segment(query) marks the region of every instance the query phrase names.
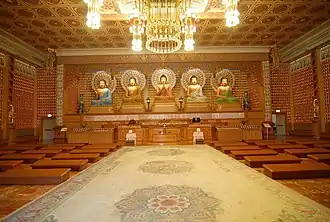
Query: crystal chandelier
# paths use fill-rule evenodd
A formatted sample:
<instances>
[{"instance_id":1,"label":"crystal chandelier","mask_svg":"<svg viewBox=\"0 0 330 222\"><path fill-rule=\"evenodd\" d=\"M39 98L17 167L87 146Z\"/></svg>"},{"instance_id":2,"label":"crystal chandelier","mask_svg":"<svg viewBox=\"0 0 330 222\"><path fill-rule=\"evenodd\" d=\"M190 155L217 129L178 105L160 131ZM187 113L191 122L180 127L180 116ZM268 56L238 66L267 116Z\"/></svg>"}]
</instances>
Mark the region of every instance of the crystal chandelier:
<instances>
[{"instance_id":1,"label":"crystal chandelier","mask_svg":"<svg viewBox=\"0 0 330 222\"><path fill-rule=\"evenodd\" d=\"M100 13L100 9L103 5L104 4L103 0L84 0L84 4L85 2L88 6L88 12L86 18L87 18L86 25L90 28L95 29L99 29L101 25L100 22L101 18Z\"/></svg>"},{"instance_id":2,"label":"crystal chandelier","mask_svg":"<svg viewBox=\"0 0 330 222\"><path fill-rule=\"evenodd\" d=\"M130 25L130 31L133 35L132 46L133 51L142 51L142 36L145 32L146 38L145 48L148 50L155 53L172 53L179 50L184 44L184 50L189 51L194 50L194 32L196 32L196 27L195 23L197 17L196 13L191 10L191 0L136 0L137 11L131 15L129 19Z\"/></svg>"},{"instance_id":3,"label":"crystal chandelier","mask_svg":"<svg viewBox=\"0 0 330 222\"><path fill-rule=\"evenodd\" d=\"M226 10L225 14L226 22L226 26L229 27L233 27L239 24L239 16L240 14L237 8L237 7L239 0L224 0L222 4L225 5Z\"/></svg>"}]
</instances>

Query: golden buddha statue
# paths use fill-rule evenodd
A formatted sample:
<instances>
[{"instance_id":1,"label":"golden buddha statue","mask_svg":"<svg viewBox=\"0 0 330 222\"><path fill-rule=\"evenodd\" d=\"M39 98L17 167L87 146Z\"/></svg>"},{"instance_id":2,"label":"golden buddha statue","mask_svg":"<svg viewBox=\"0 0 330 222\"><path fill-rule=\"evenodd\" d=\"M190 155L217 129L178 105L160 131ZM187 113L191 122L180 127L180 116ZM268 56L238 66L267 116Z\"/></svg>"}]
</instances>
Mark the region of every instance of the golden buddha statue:
<instances>
[{"instance_id":1,"label":"golden buddha statue","mask_svg":"<svg viewBox=\"0 0 330 222\"><path fill-rule=\"evenodd\" d=\"M164 75L163 74L160 78L160 80L157 86L156 87L156 93L158 97L173 97L172 94L172 90L171 86L168 82L167 77Z\"/></svg>"},{"instance_id":2,"label":"golden buddha statue","mask_svg":"<svg viewBox=\"0 0 330 222\"><path fill-rule=\"evenodd\" d=\"M144 112L145 108L144 107L144 103L142 97L142 92L145 86L146 82L145 75L140 72L137 70L127 70L122 74L121 79L121 83L122 87L125 91L125 96L120 106L120 109L122 113L139 113Z\"/></svg>"},{"instance_id":3,"label":"golden buddha statue","mask_svg":"<svg viewBox=\"0 0 330 222\"><path fill-rule=\"evenodd\" d=\"M216 93L218 98L217 98L216 102L219 104L224 104L229 103L227 104L237 103L239 102L238 98L232 96L232 87L228 85L228 79L224 77L220 80L219 86L217 89Z\"/></svg>"},{"instance_id":4,"label":"golden buddha statue","mask_svg":"<svg viewBox=\"0 0 330 222\"><path fill-rule=\"evenodd\" d=\"M202 87L199 83L198 85L197 77L196 76L192 76L190 79L190 83L187 88L187 102L198 102L200 101L205 102L207 99L208 98L203 95Z\"/></svg>"},{"instance_id":5,"label":"golden buddha statue","mask_svg":"<svg viewBox=\"0 0 330 222\"><path fill-rule=\"evenodd\" d=\"M126 94L126 99L130 100L134 100L138 101L142 100L141 95L141 91L140 86L137 85L136 80L134 77L132 77L129 79L129 83L127 87Z\"/></svg>"}]
</instances>

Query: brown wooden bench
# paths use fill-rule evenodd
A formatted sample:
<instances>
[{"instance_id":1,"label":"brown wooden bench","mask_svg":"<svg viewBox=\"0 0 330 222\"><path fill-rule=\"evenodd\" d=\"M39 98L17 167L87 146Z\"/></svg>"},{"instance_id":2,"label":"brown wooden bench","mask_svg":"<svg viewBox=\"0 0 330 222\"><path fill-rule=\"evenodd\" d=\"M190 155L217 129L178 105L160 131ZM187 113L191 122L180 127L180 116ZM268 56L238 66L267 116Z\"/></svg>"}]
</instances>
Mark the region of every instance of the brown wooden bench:
<instances>
[{"instance_id":1,"label":"brown wooden bench","mask_svg":"<svg viewBox=\"0 0 330 222\"><path fill-rule=\"evenodd\" d=\"M48 157L52 157L62 152L62 150L58 150L54 149L54 150L41 149L39 150L28 150L23 152L23 154L45 154L47 158Z\"/></svg>"},{"instance_id":2,"label":"brown wooden bench","mask_svg":"<svg viewBox=\"0 0 330 222\"><path fill-rule=\"evenodd\" d=\"M244 142L234 142L230 143L216 142L214 145L214 146L216 149L220 148L224 146L228 147L229 146L248 146L248 144Z\"/></svg>"},{"instance_id":3,"label":"brown wooden bench","mask_svg":"<svg viewBox=\"0 0 330 222\"><path fill-rule=\"evenodd\" d=\"M11 154L15 153L15 151L9 150L0 150L0 156L6 154Z\"/></svg>"},{"instance_id":4,"label":"brown wooden bench","mask_svg":"<svg viewBox=\"0 0 330 222\"><path fill-rule=\"evenodd\" d=\"M75 154L83 154L94 153L98 153L102 156L105 156L109 154L110 153L110 149L106 149L102 148L104 149L75 149L70 152L70 153Z\"/></svg>"},{"instance_id":5,"label":"brown wooden bench","mask_svg":"<svg viewBox=\"0 0 330 222\"><path fill-rule=\"evenodd\" d=\"M39 149L39 148L31 146L26 146L28 147L22 146L17 147L15 146L9 146L1 148L3 150L14 151L18 152L22 152L28 150L34 150Z\"/></svg>"},{"instance_id":6,"label":"brown wooden bench","mask_svg":"<svg viewBox=\"0 0 330 222\"><path fill-rule=\"evenodd\" d=\"M295 156L291 155L269 155L267 156L246 156L244 157L245 161L245 164L251 167L262 167L263 164L271 164L290 163L300 163L302 160L299 158Z\"/></svg>"},{"instance_id":7,"label":"brown wooden bench","mask_svg":"<svg viewBox=\"0 0 330 222\"><path fill-rule=\"evenodd\" d=\"M80 171L86 168L87 167L88 161L87 159L82 159L78 160L40 160L30 165L34 169L41 169L60 168L69 168L73 171Z\"/></svg>"},{"instance_id":8,"label":"brown wooden bench","mask_svg":"<svg viewBox=\"0 0 330 222\"><path fill-rule=\"evenodd\" d=\"M324 144L328 144L329 142L330 141L312 140L308 140L306 141L302 140L300 141L296 141L297 144L300 144L312 147L316 145Z\"/></svg>"},{"instance_id":9,"label":"brown wooden bench","mask_svg":"<svg viewBox=\"0 0 330 222\"><path fill-rule=\"evenodd\" d=\"M73 146L77 148L80 148L85 146L88 144L82 143L57 143L59 144L54 144L48 145L53 147L56 146Z\"/></svg>"},{"instance_id":10,"label":"brown wooden bench","mask_svg":"<svg viewBox=\"0 0 330 222\"><path fill-rule=\"evenodd\" d=\"M255 142L255 145L260 146L266 147L268 145L289 145L289 143L284 141L276 140L263 140L265 141Z\"/></svg>"},{"instance_id":11,"label":"brown wooden bench","mask_svg":"<svg viewBox=\"0 0 330 222\"><path fill-rule=\"evenodd\" d=\"M317 161L318 162L326 163L326 164L330 165L330 154L310 154L306 156L312 159Z\"/></svg>"},{"instance_id":12,"label":"brown wooden bench","mask_svg":"<svg viewBox=\"0 0 330 222\"><path fill-rule=\"evenodd\" d=\"M32 143L23 143L21 144L12 144L8 146L11 147L31 147L35 148L33 147L40 148L41 148L47 145L42 144Z\"/></svg>"},{"instance_id":13,"label":"brown wooden bench","mask_svg":"<svg viewBox=\"0 0 330 222\"><path fill-rule=\"evenodd\" d=\"M273 144L271 145L267 145L267 148L271 149L277 152L284 152L285 149L304 149L308 148L307 146L299 144L286 144L288 145L284 144L281 145L277 144Z\"/></svg>"},{"instance_id":14,"label":"brown wooden bench","mask_svg":"<svg viewBox=\"0 0 330 222\"><path fill-rule=\"evenodd\" d=\"M309 148L305 149L285 149L284 152L289 154L294 155L298 157L305 157L309 154L325 154L330 153L330 150L323 148Z\"/></svg>"},{"instance_id":15,"label":"brown wooden bench","mask_svg":"<svg viewBox=\"0 0 330 222\"><path fill-rule=\"evenodd\" d=\"M290 164L264 164L263 166L264 170L264 174L274 179L300 179L328 177L330 177L330 166L327 165L323 163L294 163Z\"/></svg>"},{"instance_id":16,"label":"brown wooden bench","mask_svg":"<svg viewBox=\"0 0 330 222\"><path fill-rule=\"evenodd\" d=\"M63 169L17 169L9 170L0 173L0 184L7 185L38 185L55 184L59 184L69 179L70 175L69 176L70 169L65 168Z\"/></svg>"},{"instance_id":17,"label":"brown wooden bench","mask_svg":"<svg viewBox=\"0 0 330 222\"><path fill-rule=\"evenodd\" d=\"M20 160L16 161L18 160L0 160L0 171L4 171L15 168L21 164L24 162Z\"/></svg>"},{"instance_id":18,"label":"brown wooden bench","mask_svg":"<svg viewBox=\"0 0 330 222\"><path fill-rule=\"evenodd\" d=\"M74 146L50 146L40 149L43 150L62 150L60 151L65 152L67 153L71 151L77 147Z\"/></svg>"},{"instance_id":19,"label":"brown wooden bench","mask_svg":"<svg viewBox=\"0 0 330 222\"><path fill-rule=\"evenodd\" d=\"M118 145L117 147L117 144L91 144L84 146L83 149L102 149L104 148L109 149L113 149L111 150L117 149Z\"/></svg>"},{"instance_id":20,"label":"brown wooden bench","mask_svg":"<svg viewBox=\"0 0 330 222\"><path fill-rule=\"evenodd\" d=\"M54 160L63 160L84 159L88 159L89 162L95 162L99 159L100 155L100 154L91 153L85 154L74 154L66 153L62 153L57 155L51 158Z\"/></svg>"},{"instance_id":21,"label":"brown wooden bench","mask_svg":"<svg viewBox=\"0 0 330 222\"><path fill-rule=\"evenodd\" d=\"M222 152L226 153L227 154L231 152L231 151L246 150L260 150L261 148L257 146L225 146L220 148Z\"/></svg>"},{"instance_id":22,"label":"brown wooden bench","mask_svg":"<svg viewBox=\"0 0 330 222\"><path fill-rule=\"evenodd\" d=\"M275 151L270 149L262 149L260 150L246 150L232 151L231 154L235 159L242 159L246 156L258 156L273 155L277 155L279 154Z\"/></svg>"},{"instance_id":23,"label":"brown wooden bench","mask_svg":"<svg viewBox=\"0 0 330 222\"><path fill-rule=\"evenodd\" d=\"M330 149L330 143L326 143L328 144L315 144L314 146L318 148L323 148Z\"/></svg>"},{"instance_id":24,"label":"brown wooden bench","mask_svg":"<svg viewBox=\"0 0 330 222\"><path fill-rule=\"evenodd\" d=\"M45 157L47 155L43 154L8 154L0 156L0 160L21 160L25 162L23 163L32 163Z\"/></svg>"}]
</instances>

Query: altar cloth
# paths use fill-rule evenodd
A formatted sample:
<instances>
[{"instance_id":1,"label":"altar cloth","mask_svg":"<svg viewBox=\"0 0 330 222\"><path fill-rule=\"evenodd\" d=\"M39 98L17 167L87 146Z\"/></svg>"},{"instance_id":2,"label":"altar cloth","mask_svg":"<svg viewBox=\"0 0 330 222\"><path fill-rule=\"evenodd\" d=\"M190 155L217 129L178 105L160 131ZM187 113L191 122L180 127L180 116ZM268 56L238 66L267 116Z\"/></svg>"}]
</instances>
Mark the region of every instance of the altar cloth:
<instances>
[{"instance_id":1,"label":"altar cloth","mask_svg":"<svg viewBox=\"0 0 330 222\"><path fill-rule=\"evenodd\" d=\"M6 217L3 221L32 221L83 222L87 221L136 222L185 222L198 221L205 222L222 221L229 222L242 221L246 222L255 221L265 222L278 221L329 221L330 213L329 209L311 200L216 150L206 145L187 145L175 146L151 146L125 147L111 154L52 190L36 200Z\"/></svg>"}]
</instances>

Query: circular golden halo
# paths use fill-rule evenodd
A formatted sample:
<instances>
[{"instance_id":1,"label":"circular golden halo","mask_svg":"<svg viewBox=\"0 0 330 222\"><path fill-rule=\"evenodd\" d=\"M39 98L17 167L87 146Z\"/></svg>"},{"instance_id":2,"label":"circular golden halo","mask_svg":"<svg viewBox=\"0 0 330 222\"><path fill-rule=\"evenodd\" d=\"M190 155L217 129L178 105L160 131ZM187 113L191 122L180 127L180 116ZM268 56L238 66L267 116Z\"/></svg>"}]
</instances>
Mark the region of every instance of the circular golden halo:
<instances>
[{"instance_id":1,"label":"circular golden halo","mask_svg":"<svg viewBox=\"0 0 330 222\"><path fill-rule=\"evenodd\" d=\"M226 78L228 80L228 84L230 87L234 87L235 85L235 77L233 73L229 70L227 69L223 69L216 73L215 77L212 77L211 80L211 84L212 88L216 91L219 86L220 82L222 78Z\"/></svg>"},{"instance_id":2,"label":"circular golden halo","mask_svg":"<svg viewBox=\"0 0 330 222\"><path fill-rule=\"evenodd\" d=\"M193 68L195 69L191 69L186 72L182 74L181 80L181 84L183 88L187 91L188 85L190 84L190 80L192 76L196 76L197 78L198 84L200 84L202 88L204 87L206 80L205 75L202 70L198 68Z\"/></svg>"},{"instance_id":3,"label":"circular golden halo","mask_svg":"<svg viewBox=\"0 0 330 222\"><path fill-rule=\"evenodd\" d=\"M176 76L174 72L172 70L168 69L158 69L154 71L151 77L151 81L154 88L157 89L157 85L159 85L160 77L163 75L165 75L171 88L172 90L176 83Z\"/></svg>"},{"instance_id":4,"label":"circular golden halo","mask_svg":"<svg viewBox=\"0 0 330 222\"><path fill-rule=\"evenodd\" d=\"M98 92L96 91L99 86L99 82L102 80L104 80L105 81L108 88L110 89L111 93L113 93L115 91L116 87L116 80L114 77L112 80L111 75L111 74L104 71L99 71L95 73L92 78L92 87L95 92Z\"/></svg>"},{"instance_id":5,"label":"circular golden halo","mask_svg":"<svg viewBox=\"0 0 330 222\"><path fill-rule=\"evenodd\" d=\"M146 84L146 79L144 74L137 70L127 70L122 74L121 79L121 84L123 89L127 92L127 86L129 85L129 81L132 77L133 78L136 80L136 84L140 87L141 91L143 90Z\"/></svg>"}]
</instances>

